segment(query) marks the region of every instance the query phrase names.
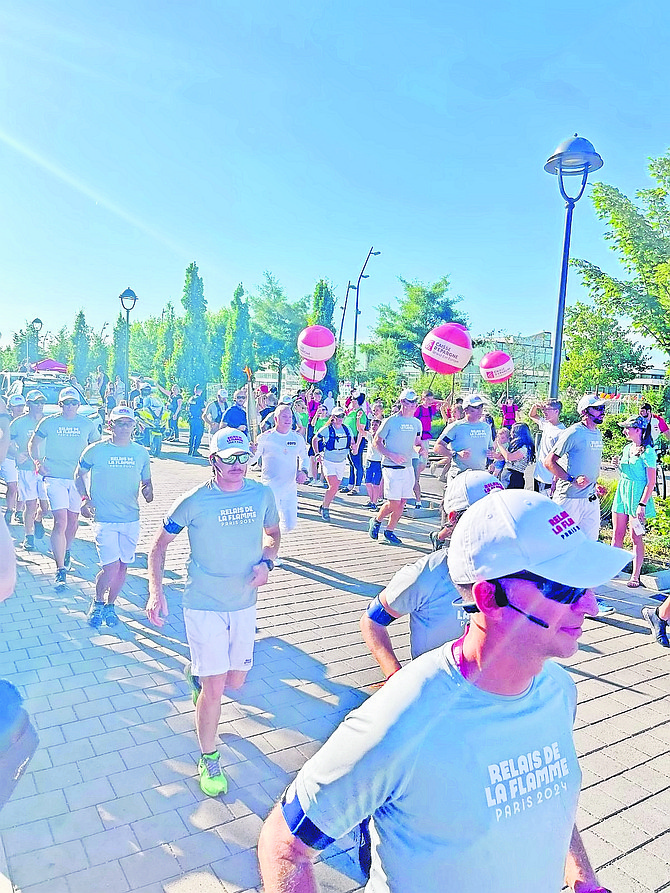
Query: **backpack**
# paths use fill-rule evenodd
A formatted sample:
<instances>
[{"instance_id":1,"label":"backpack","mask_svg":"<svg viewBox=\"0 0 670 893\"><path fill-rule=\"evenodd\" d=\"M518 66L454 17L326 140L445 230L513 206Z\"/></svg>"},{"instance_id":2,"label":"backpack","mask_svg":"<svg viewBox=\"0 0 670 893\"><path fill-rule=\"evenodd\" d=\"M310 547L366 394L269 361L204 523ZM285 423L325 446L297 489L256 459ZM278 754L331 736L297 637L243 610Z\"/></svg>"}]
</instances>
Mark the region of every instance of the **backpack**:
<instances>
[{"instance_id":1,"label":"backpack","mask_svg":"<svg viewBox=\"0 0 670 893\"><path fill-rule=\"evenodd\" d=\"M332 425L329 428L327 440L324 443L324 450L331 451L334 449L336 436L335 435L335 430ZM350 449L352 440L351 434L346 424L343 429L346 435L347 445L346 449Z\"/></svg>"}]
</instances>

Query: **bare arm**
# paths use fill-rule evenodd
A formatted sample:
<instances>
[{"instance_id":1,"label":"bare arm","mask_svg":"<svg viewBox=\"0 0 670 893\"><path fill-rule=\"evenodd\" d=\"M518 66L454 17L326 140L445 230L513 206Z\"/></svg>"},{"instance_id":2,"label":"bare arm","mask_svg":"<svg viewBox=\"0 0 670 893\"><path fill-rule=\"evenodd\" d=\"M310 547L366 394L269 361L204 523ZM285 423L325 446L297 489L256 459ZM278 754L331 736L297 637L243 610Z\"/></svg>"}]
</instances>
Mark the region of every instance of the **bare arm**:
<instances>
[{"instance_id":1,"label":"bare arm","mask_svg":"<svg viewBox=\"0 0 670 893\"><path fill-rule=\"evenodd\" d=\"M524 446L513 452L509 451L504 444L497 444L495 447L505 460L509 462L513 462L526 457L527 451Z\"/></svg>"},{"instance_id":2,"label":"bare arm","mask_svg":"<svg viewBox=\"0 0 670 893\"><path fill-rule=\"evenodd\" d=\"M265 527L263 533L263 548L261 560L253 568L250 584L255 587L265 585L268 581L270 569L263 559L275 560L278 553L281 537L279 524L269 527Z\"/></svg>"},{"instance_id":3,"label":"bare arm","mask_svg":"<svg viewBox=\"0 0 670 893\"><path fill-rule=\"evenodd\" d=\"M360 627L363 638L371 653L379 665L386 679L402 667L395 654L387 627L371 619L366 610L362 615L360 621ZM400 617L401 615L389 608L381 595L380 600L385 610L394 617Z\"/></svg>"},{"instance_id":4,"label":"bare arm","mask_svg":"<svg viewBox=\"0 0 670 893\"><path fill-rule=\"evenodd\" d=\"M148 561L149 581L149 595L146 606L147 617L152 624L158 627L162 627L168 614L168 608L163 589L163 574L166 555L168 547L177 534L170 534L161 527L155 539L150 552Z\"/></svg>"},{"instance_id":5,"label":"bare arm","mask_svg":"<svg viewBox=\"0 0 670 893\"><path fill-rule=\"evenodd\" d=\"M10 444L9 423L10 425L9 419L1 416L0 421L0 462L4 461L8 453Z\"/></svg>"},{"instance_id":6,"label":"bare arm","mask_svg":"<svg viewBox=\"0 0 670 893\"><path fill-rule=\"evenodd\" d=\"M293 835L287 825L280 806L276 805L263 825L258 844L258 853L261 875L264 885L265 893L318 893L312 862L317 853Z\"/></svg>"},{"instance_id":7,"label":"bare arm","mask_svg":"<svg viewBox=\"0 0 670 893\"><path fill-rule=\"evenodd\" d=\"M13 593L16 582L16 561L14 544L7 527L1 514L0 517L0 601L3 601Z\"/></svg>"},{"instance_id":8,"label":"bare arm","mask_svg":"<svg viewBox=\"0 0 670 893\"><path fill-rule=\"evenodd\" d=\"M147 503L152 503L154 496L153 487L151 479L141 482L141 492L144 498Z\"/></svg>"},{"instance_id":9,"label":"bare arm","mask_svg":"<svg viewBox=\"0 0 670 893\"><path fill-rule=\"evenodd\" d=\"M582 840L576 826L574 825L565 867L565 882L576 893L591 893L602 888L591 865Z\"/></svg>"}]
</instances>

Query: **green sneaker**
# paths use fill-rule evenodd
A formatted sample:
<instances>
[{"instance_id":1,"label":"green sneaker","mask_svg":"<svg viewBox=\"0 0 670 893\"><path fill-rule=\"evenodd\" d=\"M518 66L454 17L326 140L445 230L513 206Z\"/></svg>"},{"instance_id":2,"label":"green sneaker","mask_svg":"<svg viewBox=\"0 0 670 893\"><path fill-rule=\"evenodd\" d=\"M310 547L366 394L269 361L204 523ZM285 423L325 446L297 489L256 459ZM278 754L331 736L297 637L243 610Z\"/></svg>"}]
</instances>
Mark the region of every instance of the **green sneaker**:
<instances>
[{"instance_id":1,"label":"green sneaker","mask_svg":"<svg viewBox=\"0 0 670 893\"><path fill-rule=\"evenodd\" d=\"M193 702L195 706L199 697L202 687L198 677L193 675L191 662L189 660L184 669L184 675L191 689Z\"/></svg>"},{"instance_id":2,"label":"green sneaker","mask_svg":"<svg viewBox=\"0 0 670 893\"><path fill-rule=\"evenodd\" d=\"M219 753L216 751L211 754L202 754L198 764L199 780L201 789L207 796L214 797L227 793L228 784L226 777L222 771L219 764Z\"/></svg>"}]
</instances>

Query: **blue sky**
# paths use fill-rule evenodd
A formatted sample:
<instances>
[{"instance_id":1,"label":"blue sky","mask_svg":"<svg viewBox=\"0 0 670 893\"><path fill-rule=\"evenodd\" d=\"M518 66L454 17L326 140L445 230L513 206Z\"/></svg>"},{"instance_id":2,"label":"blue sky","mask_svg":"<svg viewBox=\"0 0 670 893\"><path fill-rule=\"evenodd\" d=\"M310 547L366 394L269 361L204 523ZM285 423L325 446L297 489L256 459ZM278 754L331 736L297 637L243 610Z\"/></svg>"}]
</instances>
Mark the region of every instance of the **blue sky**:
<instances>
[{"instance_id":1,"label":"blue sky","mask_svg":"<svg viewBox=\"0 0 670 893\"><path fill-rule=\"evenodd\" d=\"M553 328L564 215L555 179L542 166L559 142L576 131L592 141L606 164L596 176L629 194L649 184L646 159L668 149L667 4L564 0L559 9L535 2L461 4L370 0L364 4L321 2L119 1L113 4L4 0L0 44L0 260L1 340L36 315L54 332L82 307L97 330L119 313L118 294L129 285L139 296L135 319L158 313L167 300L179 301L187 263L197 261L212 310L227 304L239 280L251 291L269 269L293 299L311 292L320 276L330 278L342 298L348 278L355 279L371 244L383 254L371 259L361 294L363 331L377 318L373 308L401 293L397 276L429 282L448 274L476 333L494 329L528 333ZM618 270L587 196L576 209L571 253ZM585 297L572 274L568 301Z\"/></svg>"}]
</instances>

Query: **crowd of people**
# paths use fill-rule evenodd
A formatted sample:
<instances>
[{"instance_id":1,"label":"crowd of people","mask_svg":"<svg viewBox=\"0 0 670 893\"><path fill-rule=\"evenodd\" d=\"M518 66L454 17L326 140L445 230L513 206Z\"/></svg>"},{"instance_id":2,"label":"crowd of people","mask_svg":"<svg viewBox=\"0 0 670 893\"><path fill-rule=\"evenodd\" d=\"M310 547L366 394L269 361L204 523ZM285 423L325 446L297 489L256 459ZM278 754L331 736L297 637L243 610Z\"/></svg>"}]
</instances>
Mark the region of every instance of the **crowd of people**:
<instances>
[{"instance_id":1,"label":"crowd of people","mask_svg":"<svg viewBox=\"0 0 670 893\"><path fill-rule=\"evenodd\" d=\"M441 524L431 535L432 551L399 571L360 616L361 634L386 681L303 767L265 823L258 849L266 893L316 890L311 861L317 852L352 829L359 828L362 862L374 893L415 890L441 891L446 873L460 890L559 890L565 881L576 893L603 893L574 824L581 779L571 733L575 707L575 684L553 660L573 655L586 617L613 612L592 593L632 560L631 588L640 587L645 519L652 517L656 459L651 409L621 423L627 443L619 462L620 479L614 503L612 545L599 542L601 517L598 486L605 401L587 394L577 404L579 420L566 428L561 422L562 403L553 399L524 407L517 400L504 401L499 429L484 398L476 394L443 401L405 387L390 408L356 388L340 399L315 387L281 398L271 388L259 389L250 404L248 387L229 395L223 387L209 403L198 385L186 400L177 387L160 391L167 404L142 381L105 411L105 432L79 413L80 392L72 385L60 391L58 415L43 417L44 395L35 390L0 407L0 452L7 489L6 522L25 525L23 549L33 550L49 516L56 585L65 585L80 513L92 520L100 566L87 619L93 628L120 623L114 608L141 533L139 499L153 501L149 452L132 439L138 406L160 401L178 441L180 413L189 421L188 455L199 457L206 428L210 479L176 498L155 535L149 558L148 621L162 627L170 610L163 583L166 554L173 540L186 528L190 548L182 603L190 660L184 671L194 697L200 789L213 798L228 791L216 744L224 692L241 688L253 663L258 588L266 584L298 519L298 486L324 486L319 518L332 524L331 507L338 494L368 498L370 539L400 546L396 530L409 502L422 509L421 476L431 459L444 485ZM401 668L387 628L403 615L409 616L411 663ZM659 608L642 609L658 642L667 648L670 599ZM507 854L510 833L524 841L524 858L509 859L503 881L498 860L477 858L476 853ZM634 555L622 549L628 527ZM433 426L438 417L445 426L435 439ZM259 481L246 475L255 465Z\"/></svg>"}]
</instances>

